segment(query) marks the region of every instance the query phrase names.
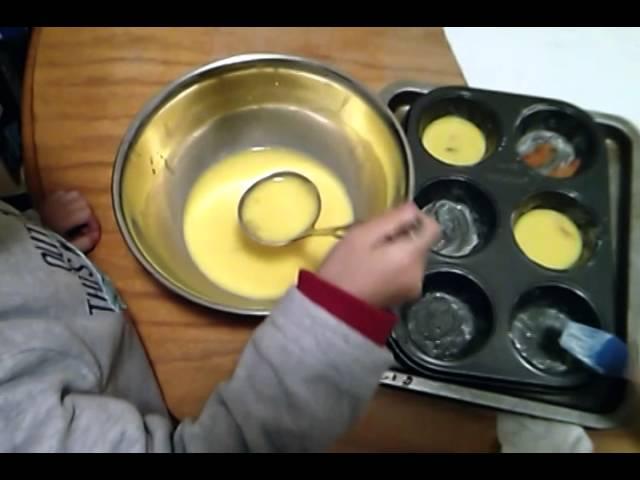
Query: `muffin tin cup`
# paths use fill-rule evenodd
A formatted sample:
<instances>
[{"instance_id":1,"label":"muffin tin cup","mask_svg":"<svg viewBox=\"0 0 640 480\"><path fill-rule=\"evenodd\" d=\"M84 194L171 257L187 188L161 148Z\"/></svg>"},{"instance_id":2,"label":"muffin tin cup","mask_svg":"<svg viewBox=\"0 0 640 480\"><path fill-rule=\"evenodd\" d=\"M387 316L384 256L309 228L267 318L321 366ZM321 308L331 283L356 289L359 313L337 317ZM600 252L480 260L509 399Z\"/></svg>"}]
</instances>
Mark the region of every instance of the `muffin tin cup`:
<instances>
[{"instance_id":1,"label":"muffin tin cup","mask_svg":"<svg viewBox=\"0 0 640 480\"><path fill-rule=\"evenodd\" d=\"M494 110L484 102L483 98L474 91L469 90L462 92L454 90L441 89L428 97L425 101L426 105L422 108L422 115L417 117L418 125L418 132L424 153L431 158L438 161L444 165L449 165L445 159L436 157L422 141L422 134L431 123L448 116L462 118L478 129L483 135L485 142L485 151L472 165L453 168L469 168L480 163L489 157L501 146L503 135L500 119Z\"/></svg>"},{"instance_id":2,"label":"muffin tin cup","mask_svg":"<svg viewBox=\"0 0 640 480\"><path fill-rule=\"evenodd\" d=\"M542 285L526 291L517 301L512 311L509 336L520 359L528 366L535 370L551 375L562 375L586 373L586 368L560 346L559 340L563 330L569 321L580 323L596 328L600 327L598 315L582 293L574 289L557 285Z\"/></svg>"},{"instance_id":3,"label":"muffin tin cup","mask_svg":"<svg viewBox=\"0 0 640 480\"><path fill-rule=\"evenodd\" d=\"M459 176L436 179L422 188L415 197L415 202L420 209L437 219L442 229L440 241L434 246L433 251L438 255L451 258L459 258L466 257L482 250L492 239L496 230L497 223L495 206L491 197L466 177Z\"/></svg>"},{"instance_id":4,"label":"muffin tin cup","mask_svg":"<svg viewBox=\"0 0 640 480\"><path fill-rule=\"evenodd\" d=\"M602 150L598 142L598 133L594 123L587 114L570 105L556 102L552 103L548 102L534 105L524 110L516 125L516 149L519 161L524 163L535 172L548 177L561 179L577 177L589 169L597 160ZM523 148L527 140L540 135L547 136L547 140L541 144L552 143L564 155L558 155L566 159L573 159L574 168L567 164L558 168L545 168L544 163L538 167L528 164L522 153Z\"/></svg>"},{"instance_id":5,"label":"muffin tin cup","mask_svg":"<svg viewBox=\"0 0 640 480\"><path fill-rule=\"evenodd\" d=\"M403 307L401 313L403 320L396 332L396 337L413 357L425 365L436 368L453 364L463 364L477 352L482 349L493 330L493 309L490 301L479 282L468 273L462 270L449 268L433 271L427 274L424 279L422 296L419 300Z\"/></svg>"},{"instance_id":6,"label":"muffin tin cup","mask_svg":"<svg viewBox=\"0 0 640 480\"><path fill-rule=\"evenodd\" d=\"M511 228L516 244L514 228L518 220L528 213L537 209L551 210L562 214L574 224L579 231L582 243L581 253L576 262L564 270L553 270L559 272L565 272L588 263L597 252L602 236L602 227L592 211L583 204L579 198L556 191L542 191L525 198L522 202L514 211L511 217ZM527 253L518 248L529 261L536 263L533 259L528 258Z\"/></svg>"},{"instance_id":7,"label":"muffin tin cup","mask_svg":"<svg viewBox=\"0 0 640 480\"><path fill-rule=\"evenodd\" d=\"M514 347L511 332L515 308L520 300L543 286L571 292L576 296L559 294L559 298L585 298L595 323L605 330L618 333L620 327L615 315L614 262L611 239L608 168L602 134L588 114L569 104L553 100L460 87L442 87L421 95L410 94L389 107L394 110L404 102L410 106L403 122L413 154L416 178L416 202L421 208L427 202L455 197L454 190L483 192L471 201L488 227L483 242L468 255L453 257L434 252L429 258L427 276L432 272L451 271L464 275L480 287L487 297L492 309L492 327L480 346L472 349L463 357L448 361L431 358L409 342L406 307L400 311L402 318L389 343L396 354L413 368L439 378L444 377L469 382L513 386L512 388L556 391L576 388L594 381L593 376L583 368L570 368L560 372L550 372L534 366ZM551 270L535 263L520 250L513 235L513 223L521 215L532 208L552 208L569 216L583 233L583 256L569 269L561 271ZM422 132L430 122L449 114L459 115L474 123L486 136L487 150L482 161L470 166L460 167L449 165L432 156L422 143ZM570 178L549 177L532 168L518 157L518 141L531 130L543 129L564 135L581 158L580 166Z\"/></svg>"}]
</instances>

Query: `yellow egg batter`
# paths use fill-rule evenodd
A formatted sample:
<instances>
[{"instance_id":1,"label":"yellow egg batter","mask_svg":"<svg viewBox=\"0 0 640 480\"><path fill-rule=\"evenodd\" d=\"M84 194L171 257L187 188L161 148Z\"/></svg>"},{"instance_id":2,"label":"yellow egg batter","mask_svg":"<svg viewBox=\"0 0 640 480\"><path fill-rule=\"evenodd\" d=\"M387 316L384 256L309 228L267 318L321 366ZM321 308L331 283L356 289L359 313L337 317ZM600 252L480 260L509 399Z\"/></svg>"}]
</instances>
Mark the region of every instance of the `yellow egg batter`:
<instances>
[{"instance_id":1,"label":"yellow egg batter","mask_svg":"<svg viewBox=\"0 0 640 480\"><path fill-rule=\"evenodd\" d=\"M252 187L245 195L241 205L239 214L242 221L253 237L270 244L286 243L296 238L312 227L321 207L314 185L301 177L284 173L279 175L262 180Z\"/></svg>"},{"instance_id":2,"label":"yellow egg batter","mask_svg":"<svg viewBox=\"0 0 640 480\"><path fill-rule=\"evenodd\" d=\"M337 240L332 237L309 237L283 247L272 247L260 245L248 237L239 226L237 215L238 204L243 193L258 179L282 170L300 173L312 181L320 193L322 208L316 226L322 228L353 222L353 209L344 185L329 169L317 161L299 152L282 148L263 148L238 152L216 163L201 175L189 194L184 213L184 237L189 252L194 262L211 281L228 291L245 297L264 300L277 299L294 283L299 268L315 270ZM278 233L279 226L290 228L284 225L291 220L279 215L266 216L261 224L272 232ZM301 205L296 201L291 201L291 205ZM304 206L298 213L304 216Z\"/></svg>"},{"instance_id":3,"label":"yellow egg batter","mask_svg":"<svg viewBox=\"0 0 640 480\"><path fill-rule=\"evenodd\" d=\"M486 151L486 139L481 130L473 123L461 117L454 115L448 115L431 122L425 129L422 135L422 142L425 149L433 156L444 163L456 166L470 166L482 161Z\"/></svg>"},{"instance_id":4,"label":"yellow egg batter","mask_svg":"<svg viewBox=\"0 0 640 480\"><path fill-rule=\"evenodd\" d=\"M546 209L534 209L521 216L517 221L514 227L514 233L517 244L526 255L533 261L547 268L557 270L566 270L576 263L582 254L583 244L581 233L573 221L566 216L554 210Z\"/></svg>"}]
</instances>

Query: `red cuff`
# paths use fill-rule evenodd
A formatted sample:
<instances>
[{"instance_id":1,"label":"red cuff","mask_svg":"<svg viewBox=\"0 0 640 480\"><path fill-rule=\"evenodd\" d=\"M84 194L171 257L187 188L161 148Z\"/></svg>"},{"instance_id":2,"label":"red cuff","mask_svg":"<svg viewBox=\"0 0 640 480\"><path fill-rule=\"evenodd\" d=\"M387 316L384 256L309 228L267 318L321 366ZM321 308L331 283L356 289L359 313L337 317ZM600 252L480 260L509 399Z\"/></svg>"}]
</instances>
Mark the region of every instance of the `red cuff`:
<instances>
[{"instance_id":1,"label":"red cuff","mask_svg":"<svg viewBox=\"0 0 640 480\"><path fill-rule=\"evenodd\" d=\"M396 322L396 317L390 312L376 308L320 278L309 271L301 270L298 279L298 289L308 298L378 345L384 346Z\"/></svg>"}]
</instances>

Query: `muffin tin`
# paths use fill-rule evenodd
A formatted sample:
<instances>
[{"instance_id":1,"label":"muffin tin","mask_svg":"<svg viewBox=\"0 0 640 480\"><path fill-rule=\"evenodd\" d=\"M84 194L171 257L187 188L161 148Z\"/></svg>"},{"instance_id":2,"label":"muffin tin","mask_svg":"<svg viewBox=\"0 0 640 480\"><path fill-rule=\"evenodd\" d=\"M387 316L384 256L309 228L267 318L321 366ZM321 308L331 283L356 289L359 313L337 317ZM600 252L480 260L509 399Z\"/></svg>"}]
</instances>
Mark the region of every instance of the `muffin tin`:
<instances>
[{"instance_id":1,"label":"muffin tin","mask_svg":"<svg viewBox=\"0 0 640 480\"><path fill-rule=\"evenodd\" d=\"M475 320L471 327L454 315L439 316L433 312L426 316L420 303L404 306L400 312L402 319L390 340L390 346L401 368L393 371L418 374L427 381L446 381L489 392L591 412L610 412L618 406L624 396L625 382L594 375L556 347L559 329L552 324L535 343L523 333L517 320L523 311L535 314L550 305L573 320L597 326L626 339L626 316L617 287L621 251L615 256L612 236L621 225L616 208L611 208L608 152L605 143L607 132L587 112L561 101L459 87L429 88L405 87L388 91L385 100L402 121L413 153L416 176L416 202L420 207L442 198L470 205L479 225L477 246L469 253L459 257L435 253L430 256L424 283L424 294L434 298L442 295L460 299ZM538 265L524 255L515 242L512 228L519 215L538 206L556 209L570 217L582 232L584 246L582 255L576 264L565 271L550 270ZM455 114L472 121L485 135L487 147L483 160L473 166L459 167L448 165L433 157L422 145L421 134L428 123L447 114ZM569 178L547 177L519 160L517 148L519 139L536 128L557 132L570 142L580 160L576 174ZM425 346L424 338L432 339L451 328L452 321L469 338L447 345L445 339ZM544 365L534 354L541 347L546 356L557 362Z\"/></svg>"}]
</instances>

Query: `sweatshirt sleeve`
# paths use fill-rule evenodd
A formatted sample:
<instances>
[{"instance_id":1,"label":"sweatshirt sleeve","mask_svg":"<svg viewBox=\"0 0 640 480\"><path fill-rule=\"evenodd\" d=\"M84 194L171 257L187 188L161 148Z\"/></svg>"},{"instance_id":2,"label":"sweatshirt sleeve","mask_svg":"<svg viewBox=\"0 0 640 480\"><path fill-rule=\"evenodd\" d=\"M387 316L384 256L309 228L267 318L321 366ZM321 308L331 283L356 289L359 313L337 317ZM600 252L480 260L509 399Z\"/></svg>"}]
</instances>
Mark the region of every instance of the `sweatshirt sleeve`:
<instances>
[{"instance_id":1,"label":"sweatshirt sleeve","mask_svg":"<svg viewBox=\"0 0 640 480\"><path fill-rule=\"evenodd\" d=\"M304 452L325 450L358 419L375 391L382 373L391 363L391 355L383 348L308 298L298 288L291 288L269 317L256 331L243 353L236 369L229 381L211 395L199 418L181 423L173 436L177 451L209 451Z\"/></svg>"},{"instance_id":2,"label":"sweatshirt sleeve","mask_svg":"<svg viewBox=\"0 0 640 480\"><path fill-rule=\"evenodd\" d=\"M142 409L130 399L110 392L109 384L126 382L141 390L156 390L150 370L109 371L96 357L105 353L89 344L115 343L125 365L143 364L144 352L138 342L133 341L133 331L122 315L100 321L92 318L74 320L40 316L28 309L17 317L8 311L0 315L0 451L93 452L255 452L324 451L360 417L377 387L381 373L392 363L391 355L380 344L361 332L355 318L365 313L377 314L364 304L338 307L335 300L323 306L307 297L300 288L313 296L338 293L320 283L312 287L291 288L271 314L256 330L244 350L231 378L212 393L198 417L186 420L176 426L160 408ZM351 316L343 321L329 310L346 307Z\"/></svg>"}]
</instances>

